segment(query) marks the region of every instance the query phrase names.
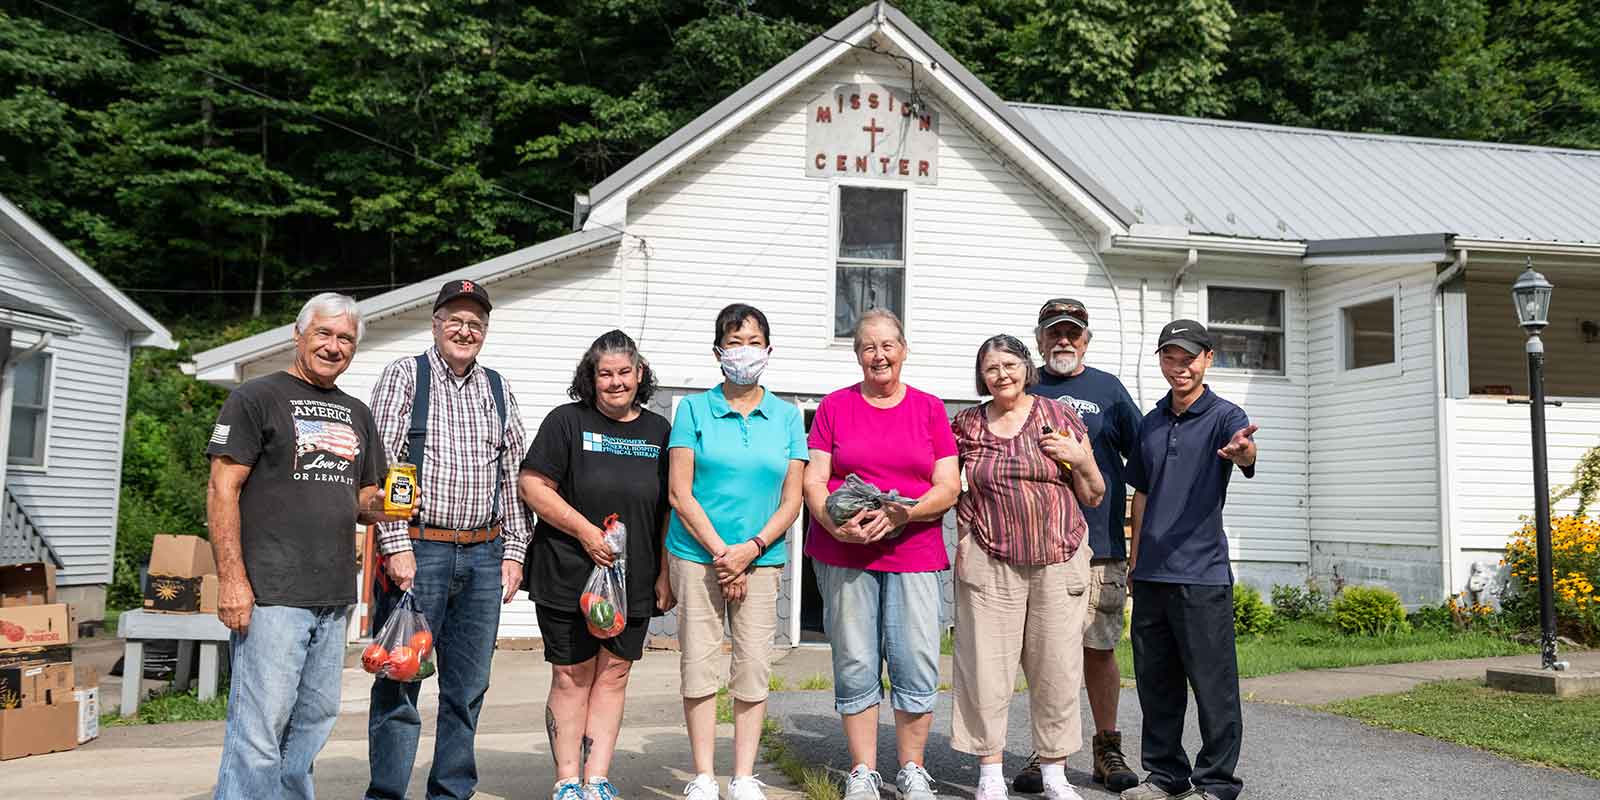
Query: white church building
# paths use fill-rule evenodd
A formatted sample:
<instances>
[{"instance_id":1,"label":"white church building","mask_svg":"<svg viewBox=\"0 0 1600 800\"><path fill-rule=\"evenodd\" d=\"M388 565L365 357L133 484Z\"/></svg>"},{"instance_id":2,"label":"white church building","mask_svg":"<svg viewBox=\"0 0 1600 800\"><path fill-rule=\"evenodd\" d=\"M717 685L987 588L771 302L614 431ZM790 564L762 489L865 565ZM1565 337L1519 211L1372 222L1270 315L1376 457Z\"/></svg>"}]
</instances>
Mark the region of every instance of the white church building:
<instances>
[{"instance_id":1,"label":"white church building","mask_svg":"<svg viewBox=\"0 0 1600 800\"><path fill-rule=\"evenodd\" d=\"M576 199L573 233L362 301L368 333L341 386L365 398L384 364L428 347L430 302L443 279L480 280L495 296L494 326L481 360L509 376L530 431L565 397L573 366L594 336L615 327L632 333L660 376L659 412L721 380L710 350L714 315L727 302L750 302L770 316L775 350L765 385L808 411L825 393L860 379L847 330L856 313L877 304L903 316L911 349L903 377L956 408L975 402L972 359L982 340L1003 331L1031 341L1035 311L1046 298L1070 295L1087 303L1096 332L1088 362L1119 375L1145 410L1167 391L1152 353L1159 326L1176 316L1204 320L1219 343L1210 384L1260 424L1258 477L1233 483L1225 519L1238 579L1260 587L1315 579L1392 586L1407 603L1437 602L1461 588L1474 561L1493 560L1533 504L1526 364L1509 288L1528 257L1556 286L1547 341L1551 483L1559 486L1600 435L1600 152L1323 131L1111 111L1005 103L893 6L867 5ZM292 330L286 326L197 355L198 378L226 387L288 365ZM788 537L792 565L780 639L795 643L820 615L802 567L800 525ZM501 624L504 637L537 636L531 605L519 599Z\"/></svg>"}]
</instances>

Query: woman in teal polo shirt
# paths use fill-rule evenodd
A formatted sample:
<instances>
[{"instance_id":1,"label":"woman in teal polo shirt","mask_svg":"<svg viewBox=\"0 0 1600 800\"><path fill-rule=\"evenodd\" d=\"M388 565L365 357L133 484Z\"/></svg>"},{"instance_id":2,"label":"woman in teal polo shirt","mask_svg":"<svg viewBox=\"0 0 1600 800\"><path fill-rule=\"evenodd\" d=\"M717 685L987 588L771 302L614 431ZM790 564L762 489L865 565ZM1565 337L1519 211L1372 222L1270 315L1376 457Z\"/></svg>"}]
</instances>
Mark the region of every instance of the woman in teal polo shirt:
<instances>
[{"instance_id":1,"label":"woman in teal polo shirt","mask_svg":"<svg viewBox=\"0 0 1600 800\"><path fill-rule=\"evenodd\" d=\"M759 382L770 355L770 328L764 314L750 305L732 304L717 316L713 351L725 376L722 384L706 392L681 398L669 440L669 501L673 510L666 539L671 587L677 601L683 701L696 777L685 787L686 800L717 800L720 795L714 773L715 704L724 627L732 623L732 662L729 690L735 702L735 769L729 785L730 800L765 800L761 785L753 776L768 691L770 653L776 626L776 606L785 551L779 542L797 518L802 504L802 473L808 452L800 410L764 389Z\"/></svg>"}]
</instances>

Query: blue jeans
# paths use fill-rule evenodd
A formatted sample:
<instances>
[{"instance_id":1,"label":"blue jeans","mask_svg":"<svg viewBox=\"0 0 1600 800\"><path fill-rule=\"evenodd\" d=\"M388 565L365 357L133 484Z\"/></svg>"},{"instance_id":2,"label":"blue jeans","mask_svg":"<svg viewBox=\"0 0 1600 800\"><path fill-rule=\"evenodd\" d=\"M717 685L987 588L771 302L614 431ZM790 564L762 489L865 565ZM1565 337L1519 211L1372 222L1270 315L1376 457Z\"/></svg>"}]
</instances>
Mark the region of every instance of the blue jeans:
<instances>
[{"instance_id":1,"label":"blue jeans","mask_svg":"<svg viewBox=\"0 0 1600 800\"><path fill-rule=\"evenodd\" d=\"M235 632L229 637L232 669L225 737L214 798L218 800L262 800L266 798L314 798L312 775L313 762L327 740L339 712L341 679L350 606L303 608L284 606L255 606L245 635Z\"/></svg>"},{"instance_id":2,"label":"blue jeans","mask_svg":"<svg viewBox=\"0 0 1600 800\"><path fill-rule=\"evenodd\" d=\"M411 593L433 632L440 695L434 756L427 784L427 798L467 798L473 795L478 779L474 750L477 722L488 685L502 603L501 572L503 538L469 546L419 540L412 542L417 571ZM421 684L378 679L372 683L369 719L369 756L370 782L365 796L372 800L398 800L406 796L421 731L421 717L416 704ZM375 596L374 631L381 627L401 595L400 591L379 592Z\"/></svg>"},{"instance_id":3,"label":"blue jeans","mask_svg":"<svg viewBox=\"0 0 1600 800\"><path fill-rule=\"evenodd\" d=\"M881 678L883 663L887 661L893 708L916 714L932 712L937 694L940 636L939 628L941 593L938 572L892 573L832 566L814 560L815 573L824 604L825 629L831 643L836 709L842 715L854 715L878 704L882 693Z\"/></svg>"}]
</instances>

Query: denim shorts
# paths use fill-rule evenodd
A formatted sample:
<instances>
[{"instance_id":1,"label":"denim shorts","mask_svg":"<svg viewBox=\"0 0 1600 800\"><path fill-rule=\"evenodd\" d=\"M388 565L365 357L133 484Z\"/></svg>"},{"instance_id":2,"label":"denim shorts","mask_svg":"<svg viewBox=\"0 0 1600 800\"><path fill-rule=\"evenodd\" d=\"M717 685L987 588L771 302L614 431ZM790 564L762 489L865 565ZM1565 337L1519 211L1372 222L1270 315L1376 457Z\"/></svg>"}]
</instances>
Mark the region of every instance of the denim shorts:
<instances>
[{"instance_id":1,"label":"denim shorts","mask_svg":"<svg viewBox=\"0 0 1600 800\"><path fill-rule=\"evenodd\" d=\"M814 560L815 573L824 604L825 628L832 647L836 711L850 716L878 705L883 692L881 678L885 661L888 669L891 703L894 709L911 713L931 713L938 692L941 594L938 572L897 573L837 567Z\"/></svg>"}]
</instances>

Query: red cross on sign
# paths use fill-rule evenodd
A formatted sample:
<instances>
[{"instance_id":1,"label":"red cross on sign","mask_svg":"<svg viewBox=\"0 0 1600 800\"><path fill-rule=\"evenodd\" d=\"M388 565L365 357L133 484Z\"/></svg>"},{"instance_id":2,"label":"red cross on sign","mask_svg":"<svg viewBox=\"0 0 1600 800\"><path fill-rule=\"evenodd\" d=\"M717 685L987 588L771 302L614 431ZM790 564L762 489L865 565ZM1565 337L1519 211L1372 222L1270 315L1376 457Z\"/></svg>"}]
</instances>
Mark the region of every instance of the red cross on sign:
<instances>
[{"instance_id":1,"label":"red cross on sign","mask_svg":"<svg viewBox=\"0 0 1600 800\"><path fill-rule=\"evenodd\" d=\"M865 132L869 132L870 137L869 152L875 152L876 138L877 135L884 132L884 128L877 126L875 118L869 118L869 124L861 129Z\"/></svg>"}]
</instances>

